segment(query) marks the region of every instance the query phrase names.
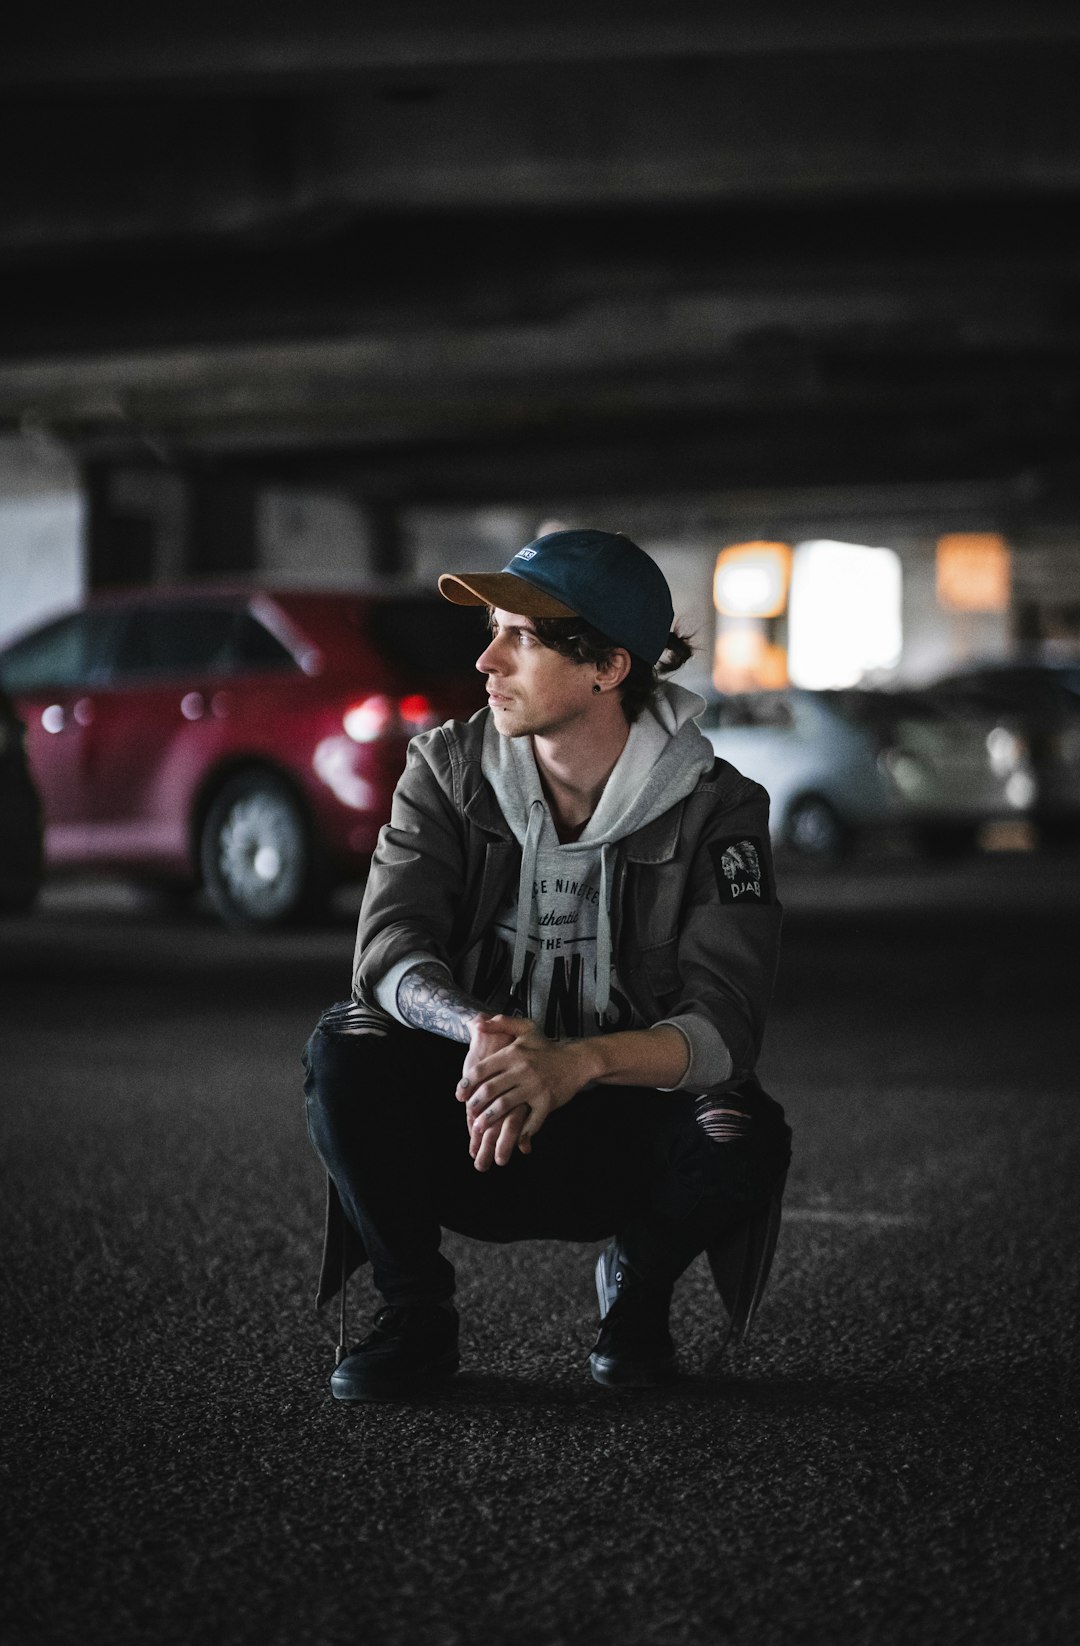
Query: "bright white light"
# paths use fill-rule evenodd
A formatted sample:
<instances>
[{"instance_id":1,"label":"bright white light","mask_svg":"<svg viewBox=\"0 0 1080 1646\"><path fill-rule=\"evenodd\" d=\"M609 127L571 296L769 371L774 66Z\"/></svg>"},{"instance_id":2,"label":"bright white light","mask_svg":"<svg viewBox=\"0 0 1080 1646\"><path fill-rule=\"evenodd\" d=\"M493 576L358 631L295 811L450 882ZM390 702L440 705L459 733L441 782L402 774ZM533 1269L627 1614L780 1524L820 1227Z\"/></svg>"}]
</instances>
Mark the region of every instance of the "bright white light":
<instances>
[{"instance_id":1,"label":"bright white light","mask_svg":"<svg viewBox=\"0 0 1080 1646\"><path fill-rule=\"evenodd\" d=\"M1008 779L1005 786L1005 795L1009 804L1019 810L1026 810L1034 803L1037 793L1037 786L1031 774L1024 771L1015 771Z\"/></svg>"},{"instance_id":2,"label":"bright white light","mask_svg":"<svg viewBox=\"0 0 1080 1646\"><path fill-rule=\"evenodd\" d=\"M714 572L713 597L716 610L727 617L767 617L779 615L784 607L792 552L786 544L760 541L730 545L718 554Z\"/></svg>"},{"instance_id":3,"label":"bright white light","mask_svg":"<svg viewBox=\"0 0 1080 1646\"><path fill-rule=\"evenodd\" d=\"M353 741L359 743L369 743L386 735L394 720L394 706L390 699L383 695L373 695L349 709L343 717L344 730Z\"/></svg>"},{"instance_id":4,"label":"bright white light","mask_svg":"<svg viewBox=\"0 0 1080 1646\"><path fill-rule=\"evenodd\" d=\"M718 591L725 611L734 615L754 615L764 606L768 604L774 593L774 581L764 567L750 564L741 565L736 564L724 569L723 578L717 577Z\"/></svg>"},{"instance_id":5,"label":"bright white light","mask_svg":"<svg viewBox=\"0 0 1080 1646\"><path fill-rule=\"evenodd\" d=\"M788 666L792 682L813 690L855 686L870 673L895 667L900 658L902 643L900 558L893 550L816 539L797 546L794 557L788 619Z\"/></svg>"},{"instance_id":6,"label":"bright white light","mask_svg":"<svg viewBox=\"0 0 1080 1646\"><path fill-rule=\"evenodd\" d=\"M992 770L997 776L1005 776L1019 765L1024 753L1024 746L1019 737L1005 727L996 726L987 734L986 743Z\"/></svg>"}]
</instances>

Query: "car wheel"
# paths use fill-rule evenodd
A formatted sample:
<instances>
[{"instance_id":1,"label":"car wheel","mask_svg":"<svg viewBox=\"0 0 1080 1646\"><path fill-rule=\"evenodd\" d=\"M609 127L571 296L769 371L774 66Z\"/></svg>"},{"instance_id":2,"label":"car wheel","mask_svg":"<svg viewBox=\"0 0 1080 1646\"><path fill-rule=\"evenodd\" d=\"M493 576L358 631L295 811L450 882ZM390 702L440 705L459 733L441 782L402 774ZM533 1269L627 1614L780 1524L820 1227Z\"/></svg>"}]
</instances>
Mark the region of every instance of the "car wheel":
<instances>
[{"instance_id":1,"label":"car wheel","mask_svg":"<svg viewBox=\"0 0 1080 1646\"><path fill-rule=\"evenodd\" d=\"M268 927L284 923L303 911L313 896L314 857L307 821L298 799L282 780L267 772L247 772L229 781L210 805L201 835L201 863L205 887L216 912L231 926Z\"/></svg>"},{"instance_id":2,"label":"car wheel","mask_svg":"<svg viewBox=\"0 0 1080 1646\"><path fill-rule=\"evenodd\" d=\"M818 795L808 795L796 799L787 810L782 829L782 844L798 856L820 862L835 861L843 855L849 844L849 832L836 811L828 801Z\"/></svg>"}]
</instances>

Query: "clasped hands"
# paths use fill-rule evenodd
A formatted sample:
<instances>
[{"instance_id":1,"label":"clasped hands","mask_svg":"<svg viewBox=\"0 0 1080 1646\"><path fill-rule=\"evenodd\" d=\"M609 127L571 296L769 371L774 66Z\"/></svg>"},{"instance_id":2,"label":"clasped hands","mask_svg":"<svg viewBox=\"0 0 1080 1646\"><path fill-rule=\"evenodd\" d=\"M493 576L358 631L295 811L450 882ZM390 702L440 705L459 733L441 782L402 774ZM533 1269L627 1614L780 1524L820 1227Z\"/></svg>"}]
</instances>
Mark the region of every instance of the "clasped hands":
<instances>
[{"instance_id":1,"label":"clasped hands","mask_svg":"<svg viewBox=\"0 0 1080 1646\"><path fill-rule=\"evenodd\" d=\"M470 1025L470 1045L455 1096L466 1105L470 1154L478 1171L508 1163L516 1150L528 1155L533 1139L551 1113L569 1102L591 1078L586 1041L553 1041L544 1036L532 1020L500 1015L478 1018Z\"/></svg>"}]
</instances>

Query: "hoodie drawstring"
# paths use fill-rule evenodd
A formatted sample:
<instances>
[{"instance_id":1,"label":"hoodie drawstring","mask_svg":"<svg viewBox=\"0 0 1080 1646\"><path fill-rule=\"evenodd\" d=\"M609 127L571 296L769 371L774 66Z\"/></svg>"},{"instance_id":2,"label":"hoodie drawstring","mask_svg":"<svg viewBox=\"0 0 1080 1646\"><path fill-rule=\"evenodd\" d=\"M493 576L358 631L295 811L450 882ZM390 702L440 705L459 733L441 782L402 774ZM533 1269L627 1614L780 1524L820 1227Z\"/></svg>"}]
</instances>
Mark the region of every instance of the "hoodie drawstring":
<instances>
[{"instance_id":1,"label":"hoodie drawstring","mask_svg":"<svg viewBox=\"0 0 1080 1646\"><path fill-rule=\"evenodd\" d=\"M539 844L545 817L545 807L542 799L536 798L531 802L525 839L523 843L518 891L518 905L511 974L511 988L516 989L524 975L533 900L533 891Z\"/></svg>"},{"instance_id":2,"label":"hoodie drawstring","mask_svg":"<svg viewBox=\"0 0 1080 1646\"><path fill-rule=\"evenodd\" d=\"M610 905L611 888L610 881L612 855L615 847L611 844L604 844L601 848L600 863L600 894L597 932L595 1013L600 1020L604 1018L610 1001L611 985L611 938Z\"/></svg>"}]
</instances>

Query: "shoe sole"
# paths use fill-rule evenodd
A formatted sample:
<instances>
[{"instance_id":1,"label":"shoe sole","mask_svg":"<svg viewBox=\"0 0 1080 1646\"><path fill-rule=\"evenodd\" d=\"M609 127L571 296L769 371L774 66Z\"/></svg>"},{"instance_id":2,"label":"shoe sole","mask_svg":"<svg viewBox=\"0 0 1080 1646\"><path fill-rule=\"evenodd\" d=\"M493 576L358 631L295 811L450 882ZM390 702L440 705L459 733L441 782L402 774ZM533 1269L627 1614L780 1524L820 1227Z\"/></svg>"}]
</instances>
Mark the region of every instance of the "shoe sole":
<instances>
[{"instance_id":1,"label":"shoe sole","mask_svg":"<svg viewBox=\"0 0 1080 1646\"><path fill-rule=\"evenodd\" d=\"M678 1377L678 1365L676 1359L648 1364L616 1364L603 1357L592 1354L589 1360L589 1368L594 1381L604 1387L616 1389L650 1388L668 1385Z\"/></svg>"},{"instance_id":2,"label":"shoe sole","mask_svg":"<svg viewBox=\"0 0 1080 1646\"><path fill-rule=\"evenodd\" d=\"M416 1395L428 1392L453 1378L460 1367L460 1354L455 1351L416 1370L405 1380L400 1374L383 1378L372 1372L365 1378L352 1378L346 1383L335 1384L337 1371L330 1376L330 1388L334 1399L342 1403L350 1404L408 1399Z\"/></svg>"}]
</instances>

